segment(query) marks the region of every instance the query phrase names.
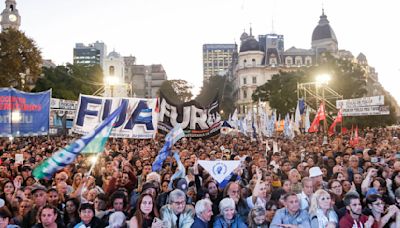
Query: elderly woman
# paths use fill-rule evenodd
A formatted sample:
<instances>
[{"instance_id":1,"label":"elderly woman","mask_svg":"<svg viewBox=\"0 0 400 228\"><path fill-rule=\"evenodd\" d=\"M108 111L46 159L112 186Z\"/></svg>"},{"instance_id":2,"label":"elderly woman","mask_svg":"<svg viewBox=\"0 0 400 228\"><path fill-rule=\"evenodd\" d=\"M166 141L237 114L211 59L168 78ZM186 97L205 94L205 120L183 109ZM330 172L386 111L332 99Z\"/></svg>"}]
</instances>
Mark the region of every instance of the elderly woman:
<instances>
[{"instance_id":1,"label":"elderly woman","mask_svg":"<svg viewBox=\"0 0 400 228\"><path fill-rule=\"evenodd\" d=\"M160 212L161 218L168 227L173 228L181 227L186 228L190 227L194 221L194 214L195 214L193 206L186 204L186 195L183 191L179 189L174 189L169 195L169 203L161 208Z\"/></svg>"},{"instance_id":2,"label":"elderly woman","mask_svg":"<svg viewBox=\"0 0 400 228\"><path fill-rule=\"evenodd\" d=\"M313 195L311 199L311 203L310 205L309 212L311 220L311 227L326 227L329 225L333 224L331 223L338 224L338 219L337 215L332 206L332 201L330 195L327 191L320 189L313 194Z\"/></svg>"},{"instance_id":3,"label":"elderly woman","mask_svg":"<svg viewBox=\"0 0 400 228\"><path fill-rule=\"evenodd\" d=\"M225 198L220 202L219 207L221 215L217 216L213 225L214 228L247 228L247 226L237 214L236 215L235 208L235 202L233 199L229 198Z\"/></svg>"}]
</instances>

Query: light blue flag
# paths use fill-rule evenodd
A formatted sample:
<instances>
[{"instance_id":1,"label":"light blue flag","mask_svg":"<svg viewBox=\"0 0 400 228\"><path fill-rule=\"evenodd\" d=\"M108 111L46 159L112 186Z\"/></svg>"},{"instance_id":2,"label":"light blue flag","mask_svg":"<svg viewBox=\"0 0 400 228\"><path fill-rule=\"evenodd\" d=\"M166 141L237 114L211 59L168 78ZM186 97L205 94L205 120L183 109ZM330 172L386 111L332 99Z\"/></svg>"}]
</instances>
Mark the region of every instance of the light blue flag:
<instances>
[{"instance_id":1,"label":"light blue flag","mask_svg":"<svg viewBox=\"0 0 400 228\"><path fill-rule=\"evenodd\" d=\"M152 166L152 170L155 171L159 171L162 169L162 165L171 150L173 145L180 139L185 136L184 132L180 125L178 124L166 135L165 139L165 143L164 145L155 159Z\"/></svg>"},{"instance_id":2,"label":"light blue flag","mask_svg":"<svg viewBox=\"0 0 400 228\"><path fill-rule=\"evenodd\" d=\"M73 162L78 154L80 154L84 148L96 139L100 142L105 144L104 140L107 141L108 136L106 137L102 136L107 133L109 134L113 125L123 109L124 104L121 106L108 116L101 124L88 134L73 142L65 148L59 150L52 155L52 157L46 159L37 167L33 171L33 176L38 179L51 179L54 173L62 169ZM94 149L99 149L98 147Z\"/></svg>"}]
</instances>

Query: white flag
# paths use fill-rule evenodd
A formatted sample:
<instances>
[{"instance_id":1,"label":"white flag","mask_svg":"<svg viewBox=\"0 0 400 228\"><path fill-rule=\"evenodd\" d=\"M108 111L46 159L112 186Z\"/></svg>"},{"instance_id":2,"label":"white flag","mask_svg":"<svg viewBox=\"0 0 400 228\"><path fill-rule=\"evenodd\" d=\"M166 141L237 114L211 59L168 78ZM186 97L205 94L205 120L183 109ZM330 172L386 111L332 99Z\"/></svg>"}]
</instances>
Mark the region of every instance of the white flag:
<instances>
[{"instance_id":1,"label":"white flag","mask_svg":"<svg viewBox=\"0 0 400 228\"><path fill-rule=\"evenodd\" d=\"M198 163L215 179L218 183L222 183L226 177L230 175L240 164L240 160L236 161L228 160L230 161L224 160L211 161L207 160L199 160Z\"/></svg>"}]
</instances>

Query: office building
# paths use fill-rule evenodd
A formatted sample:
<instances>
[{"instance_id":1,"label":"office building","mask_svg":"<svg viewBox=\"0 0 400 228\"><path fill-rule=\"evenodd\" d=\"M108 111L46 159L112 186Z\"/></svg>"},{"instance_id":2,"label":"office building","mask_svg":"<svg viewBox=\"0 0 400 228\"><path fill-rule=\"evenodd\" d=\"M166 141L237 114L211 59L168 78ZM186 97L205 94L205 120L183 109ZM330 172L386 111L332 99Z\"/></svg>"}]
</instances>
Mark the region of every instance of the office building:
<instances>
[{"instance_id":1,"label":"office building","mask_svg":"<svg viewBox=\"0 0 400 228\"><path fill-rule=\"evenodd\" d=\"M228 74L231 69L232 69L233 53L237 51L237 44L203 44L203 81L207 81L212 76L222 76Z\"/></svg>"}]
</instances>

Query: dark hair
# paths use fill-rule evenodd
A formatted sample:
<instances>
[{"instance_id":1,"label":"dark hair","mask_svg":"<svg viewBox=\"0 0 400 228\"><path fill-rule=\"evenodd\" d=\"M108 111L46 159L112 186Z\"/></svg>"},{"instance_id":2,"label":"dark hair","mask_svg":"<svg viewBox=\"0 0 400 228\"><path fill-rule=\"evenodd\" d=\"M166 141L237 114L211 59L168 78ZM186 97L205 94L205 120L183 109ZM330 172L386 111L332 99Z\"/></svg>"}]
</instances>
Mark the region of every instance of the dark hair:
<instances>
[{"instance_id":1,"label":"dark hair","mask_svg":"<svg viewBox=\"0 0 400 228\"><path fill-rule=\"evenodd\" d=\"M384 201L381 195L377 194L371 194L367 196L366 199L366 204L368 205L373 203L380 199L380 200Z\"/></svg>"},{"instance_id":2,"label":"dark hair","mask_svg":"<svg viewBox=\"0 0 400 228\"><path fill-rule=\"evenodd\" d=\"M332 189L332 184L335 182L339 182L340 185L341 183L339 180L335 179L331 179L330 181L329 179L328 185L328 189Z\"/></svg>"},{"instance_id":3,"label":"dark hair","mask_svg":"<svg viewBox=\"0 0 400 228\"><path fill-rule=\"evenodd\" d=\"M297 194L294 192L290 192L286 193L283 197L283 199L285 202L288 198L288 197L292 196L296 196L297 198Z\"/></svg>"},{"instance_id":4,"label":"dark hair","mask_svg":"<svg viewBox=\"0 0 400 228\"><path fill-rule=\"evenodd\" d=\"M110 198L111 198L110 203L111 203L111 207L112 205L116 199L123 199L123 207L125 208L127 204L127 199L125 194L123 194L125 193L121 191L117 191L113 193Z\"/></svg>"},{"instance_id":5,"label":"dark hair","mask_svg":"<svg viewBox=\"0 0 400 228\"><path fill-rule=\"evenodd\" d=\"M40 208L38 215L40 222L41 220L41 213L42 213L44 209L52 209L54 213L54 214L58 216L58 213L56 207L55 207L52 205L48 204Z\"/></svg>"},{"instance_id":6,"label":"dark hair","mask_svg":"<svg viewBox=\"0 0 400 228\"><path fill-rule=\"evenodd\" d=\"M348 191L344 197L343 201L345 206L349 206L351 202L351 200L356 199L360 199L360 197L358 193L354 191L349 191L349 193Z\"/></svg>"},{"instance_id":7,"label":"dark hair","mask_svg":"<svg viewBox=\"0 0 400 228\"><path fill-rule=\"evenodd\" d=\"M80 202L75 198L70 198L65 201L65 204L70 201L74 204L76 209L73 216L77 219L81 218L79 216L78 210L80 206ZM64 209L64 224L67 225L71 222L71 218L69 214L67 213L66 208L65 206Z\"/></svg>"},{"instance_id":8,"label":"dark hair","mask_svg":"<svg viewBox=\"0 0 400 228\"><path fill-rule=\"evenodd\" d=\"M153 205L152 211L149 216L152 220L155 217L160 217L159 212L158 213L156 202L152 195L147 193L145 193L140 195L136 204L136 210L134 215L136 218L139 226L140 228L142 224L145 216L140 209L140 206L144 198L144 197L148 196L152 199Z\"/></svg>"},{"instance_id":9,"label":"dark hair","mask_svg":"<svg viewBox=\"0 0 400 228\"><path fill-rule=\"evenodd\" d=\"M94 214L95 212L94 205L91 203L85 203L81 204L81 205L79 209L79 212L83 211L81 210L89 209L93 211Z\"/></svg>"}]
</instances>

